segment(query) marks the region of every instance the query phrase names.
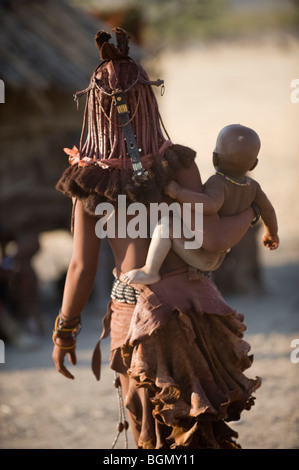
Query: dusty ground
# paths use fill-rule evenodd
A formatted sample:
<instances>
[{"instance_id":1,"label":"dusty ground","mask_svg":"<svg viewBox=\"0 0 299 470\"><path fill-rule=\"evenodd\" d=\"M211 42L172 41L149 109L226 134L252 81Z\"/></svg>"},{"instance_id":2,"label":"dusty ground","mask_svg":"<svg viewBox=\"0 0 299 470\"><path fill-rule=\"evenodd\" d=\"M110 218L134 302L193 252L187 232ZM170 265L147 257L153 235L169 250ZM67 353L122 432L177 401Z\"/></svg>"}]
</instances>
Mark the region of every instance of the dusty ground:
<instances>
[{"instance_id":1,"label":"dusty ground","mask_svg":"<svg viewBox=\"0 0 299 470\"><path fill-rule=\"evenodd\" d=\"M271 254L260 248L265 290L264 295L235 296L227 299L230 304L245 315L247 327L246 339L252 346L256 361L246 375L263 377L263 384L256 394L256 406L249 412L244 412L242 420L232 426L238 431L244 449L299 449L299 363L291 362L291 341L299 337L299 251L298 234L299 206L297 202L299 133L298 135L299 105L290 102L290 82L299 76L298 52L299 44L293 40L275 38L258 44L200 46L170 53L155 63L156 69L166 82L166 93L161 100L161 112L173 141L192 146L198 151L198 164L205 180L212 170L210 158L216 136L221 127L232 122L239 122L254 127L261 136L262 148L260 163L253 176L260 181L277 210L280 228L281 246L277 252ZM112 386L113 374L107 367L109 343L103 345L104 363L101 383L96 382L90 369L91 352L100 331L100 314L96 297L86 310L83 329L79 339L78 362L75 381L68 381L57 373L52 364L50 331L59 303L47 302L47 311L43 312L47 334L37 350L25 353L7 346L5 364L0 364L0 448L109 449L115 437L118 414L116 392ZM51 242L48 250L52 253L55 245ZM122 437L117 447L124 445ZM135 447L130 438L130 448Z\"/></svg>"}]
</instances>

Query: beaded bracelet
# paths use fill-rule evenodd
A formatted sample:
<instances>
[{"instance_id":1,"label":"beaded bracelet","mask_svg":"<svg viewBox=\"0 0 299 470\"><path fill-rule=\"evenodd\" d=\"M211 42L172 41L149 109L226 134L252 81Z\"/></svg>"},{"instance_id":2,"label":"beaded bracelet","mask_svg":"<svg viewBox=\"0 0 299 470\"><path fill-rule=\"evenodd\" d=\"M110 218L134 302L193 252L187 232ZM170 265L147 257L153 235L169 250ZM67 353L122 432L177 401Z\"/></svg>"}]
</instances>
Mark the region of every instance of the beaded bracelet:
<instances>
[{"instance_id":1,"label":"beaded bracelet","mask_svg":"<svg viewBox=\"0 0 299 470\"><path fill-rule=\"evenodd\" d=\"M252 221L250 225L252 227L258 222L261 216L260 211L258 207L255 203L252 203L251 206L253 209L255 213L255 217Z\"/></svg>"},{"instance_id":2,"label":"beaded bracelet","mask_svg":"<svg viewBox=\"0 0 299 470\"><path fill-rule=\"evenodd\" d=\"M81 330L81 321L80 317L77 317L78 321L74 327L70 328L65 328L64 323L68 321L66 320L62 320L61 316L61 312L59 312L59 314L56 318L52 337L53 343L61 349L67 350L71 350L75 349L77 337ZM56 338L57 340L57 338L61 340L72 340L73 344L69 346L63 346L57 343ZM64 333L70 333L70 337L66 337L65 338Z\"/></svg>"}]
</instances>

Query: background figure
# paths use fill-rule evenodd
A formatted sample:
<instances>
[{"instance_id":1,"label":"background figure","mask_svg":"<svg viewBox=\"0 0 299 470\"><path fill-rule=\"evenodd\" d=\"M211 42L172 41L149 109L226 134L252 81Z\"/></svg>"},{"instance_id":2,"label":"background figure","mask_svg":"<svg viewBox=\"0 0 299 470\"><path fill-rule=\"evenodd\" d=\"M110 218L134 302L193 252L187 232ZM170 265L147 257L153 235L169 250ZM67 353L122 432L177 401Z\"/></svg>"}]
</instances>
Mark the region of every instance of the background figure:
<instances>
[{"instance_id":1,"label":"background figure","mask_svg":"<svg viewBox=\"0 0 299 470\"><path fill-rule=\"evenodd\" d=\"M240 242L230 250L227 254L221 266L216 271L212 273L212 278L224 296L228 295L237 294L243 295L258 294L265 292L265 288L262 267L259 253L260 247L260 224L258 223L249 229Z\"/></svg>"},{"instance_id":2,"label":"background figure","mask_svg":"<svg viewBox=\"0 0 299 470\"><path fill-rule=\"evenodd\" d=\"M1 260L0 273L0 292L1 296L0 305L0 333L2 338L13 345L20 348L33 348L40 345L41 336L43 333L43 323L40 315L39 302L39 289L37 276L32 265L32 259L39 249L38 239L36 234L27 234L22 236L19 240L15 242L15 254L11 256L6 254L6 243L3 239L2 247L3 255Z\"/></svg>"}]
</instances>

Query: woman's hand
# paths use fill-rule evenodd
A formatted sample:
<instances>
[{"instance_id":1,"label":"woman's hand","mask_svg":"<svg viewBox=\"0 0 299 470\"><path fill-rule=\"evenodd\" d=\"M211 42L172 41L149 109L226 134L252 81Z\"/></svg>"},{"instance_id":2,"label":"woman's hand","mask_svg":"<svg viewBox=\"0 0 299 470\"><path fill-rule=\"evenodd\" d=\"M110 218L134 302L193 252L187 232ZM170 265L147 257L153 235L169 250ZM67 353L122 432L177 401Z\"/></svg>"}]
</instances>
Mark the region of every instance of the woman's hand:
<instances>
[{"instance_id":1,"label":"woman's hand","mask_svg":"<svg viewBox=\"0 0 299 470\"><path fill-rule=\"evenodd\" d=\"M164 189L165 194L166 194L172 198L175 199L177 198L177 192L180 188L180 185L173 180L171 180L166 186Z\"/></svg>"},{"instance_id":2,"label":"woman's hand","mask_svg":"<svg viewBox=\"0 0 299 470\"><path fill-rule=\"evenodd\" d=\"M77 362L75 348L71 350L66 350L62 349L58 346L55 344L53 349L52 358L56 367L57 371L67 378L72 379L76 378L69 372L69 370L65 367L64 362L65 356L68 355L69 360L72 365L76 365Z\"/></svg>"}]
</instances>

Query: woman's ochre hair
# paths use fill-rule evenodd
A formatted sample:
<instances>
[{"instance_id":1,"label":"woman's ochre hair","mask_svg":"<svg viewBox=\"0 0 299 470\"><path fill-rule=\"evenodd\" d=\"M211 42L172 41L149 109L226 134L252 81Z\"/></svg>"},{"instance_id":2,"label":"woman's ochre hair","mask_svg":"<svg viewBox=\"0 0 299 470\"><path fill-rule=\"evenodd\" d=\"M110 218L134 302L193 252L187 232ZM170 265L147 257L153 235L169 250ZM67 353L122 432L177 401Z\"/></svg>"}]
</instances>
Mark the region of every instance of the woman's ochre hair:
<instances>
[{"instance_id":1,"label":"woman's ochre hair","mask_svg":"<svg viewBox=\"0 0 299 470\"><path fill-rule=\"evenodd\" d=\"M152 85L163 86L163 80L151 81L142 66L129 57L129 37L122 28L114 28L117 45L110 43L111 35L104 31L98 32L95 37L96 46L99 50L102 61L93 73L88 87L74 95L76 100L86 94L86 101L79 148L64 149L69 156L70 165L65 171L56 186L58 190L69 196L81 199L87 212L94 215L97 204L106 201L117 203L117 197L122 194L126 195L128 203L138 201L147 204L161 201L164 195L163 188L171 178L180 165L187 166L195 159L195 152L187 147L172 144L162 122ZM146 177L138 178L134 175L130 158L126 144L123 128L119 120L115 103L115 95L123 93L129 112L129 121L134 133L142 165L145 170Z\"/></svg>"}]
</instances>

